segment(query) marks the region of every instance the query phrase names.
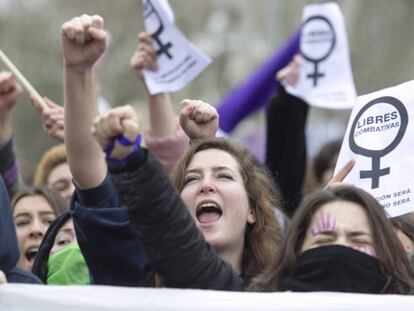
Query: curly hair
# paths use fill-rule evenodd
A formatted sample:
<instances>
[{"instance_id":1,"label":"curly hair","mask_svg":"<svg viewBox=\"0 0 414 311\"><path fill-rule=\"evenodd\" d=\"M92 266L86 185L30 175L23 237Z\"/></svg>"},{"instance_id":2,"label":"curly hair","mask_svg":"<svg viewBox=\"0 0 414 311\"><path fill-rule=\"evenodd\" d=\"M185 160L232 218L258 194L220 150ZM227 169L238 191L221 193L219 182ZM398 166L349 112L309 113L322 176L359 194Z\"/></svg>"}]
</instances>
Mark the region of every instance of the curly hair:
<instances>
[{"instance_id":1,"label":"curly hair","mask_svg":"<svg viewBox=\"0 0 414 311\"><path fill-rule=\"evenodd\" d=\"M171 177L174 185L179 192L183 190L185 183L185 174L187 169L196 153L208 149L217 149L228 153L238 162L248 197L249 201L249 206L254 210L256 217L256 223L247 225L242 262L242 277L248 281L255 276L267 268L273 261L280 245L281 237L281 232L274 215L274 209L279 207L281 201L277 196L268 173L264 168L260 166L246 149L232 145L228 140L216 138L210 138L195 142L185 154L181 157L172 173Z\"/></svg>"},{"instance_id":2,"label":"curly hair","mask_svg":"<svg viewBox=\"0 0 414 311\"><path fill-rule=\"evenodd\" d=\"M51 171L57 166L63 163L67 162L66 152L64 144L60 144L52 147L47 151L44 154L38 165L37 164L34 180L34 185L47 185L47 180L49 176Z\"/></svg>"}]
</instances>

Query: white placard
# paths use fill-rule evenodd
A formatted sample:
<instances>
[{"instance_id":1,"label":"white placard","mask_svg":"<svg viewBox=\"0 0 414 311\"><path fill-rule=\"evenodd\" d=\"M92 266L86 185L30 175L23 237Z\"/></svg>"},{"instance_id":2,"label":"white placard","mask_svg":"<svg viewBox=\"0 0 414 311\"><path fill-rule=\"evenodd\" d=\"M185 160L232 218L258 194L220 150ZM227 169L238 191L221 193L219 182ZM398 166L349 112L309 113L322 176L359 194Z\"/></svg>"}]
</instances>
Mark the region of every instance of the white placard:
<instances>
[{"instance_id":1,"label":"white placard","mask_svg":"<svg viewBox=\"0 0 414 311\"><path fill-rule=\"evenodd\" d=\"M159 68L156 72L147 70L143 71L145 82L151 95L163 92L174 92L183 88L203 71L212 60L199 50L190 42L186 38L173 22L175 18L167 0L143 0L145 29L153 38L154 42L154 46L158 56L157 63Z\"/></svg>"},{"instance_id":2,"label":"white placard","mask_svg":"<svg viewBox=\"0 0 414 311\"><path fill-rule=\"evenodd\" d=\"M352 184L369 192L383 205L390 217L394 217L414 211L414 199L413 195L414 173L414 81L410 81L403 84L366 95L358 97L350 118L335 171L339 170L349 159L355 159L356 163L353 169L345 179L344 182Z\"/></svg>"},{"instance_id":3,"label":"white placard","mask_svg":"<svg viewBox=\"0 0 414 311\"><path fill-rule=\"evenodd\" d=\"M348 109L353 107L355 101L356 95L349 55L349 50L346 30L343 17L339 6L335 3L324 3L322 4L313 4L305 6L303 14L303 22L301 31L300 48L303 61L300 70L300 76L298 81L295 86L286 86L287 91L292 94L303 99L311 105L322 108L337 109Z\"/></svg>"},{"instance_id":4,"label":"white placard","mask_svg":"<svg viewBox=\"0 0 414 311\"><path fill-rule=\"evenodd\" d=\"M357 310L372 311L387 310L410 311L414 310L414 297L406 295L377 295L324 292L312 293L293 293L289 292L275 293L233 292L204 290L152 288L138 288L107 286L53 286L10 284L0 285L0 310L14 311L19 310L40 310L44 311L53 310L84 311L123 310L157 311L161 310L180 311L201 311L214 310L237 311L249 311L253 310L262 311L268 310L279 311L353 311Z\"/></svg>"}]
</instances>

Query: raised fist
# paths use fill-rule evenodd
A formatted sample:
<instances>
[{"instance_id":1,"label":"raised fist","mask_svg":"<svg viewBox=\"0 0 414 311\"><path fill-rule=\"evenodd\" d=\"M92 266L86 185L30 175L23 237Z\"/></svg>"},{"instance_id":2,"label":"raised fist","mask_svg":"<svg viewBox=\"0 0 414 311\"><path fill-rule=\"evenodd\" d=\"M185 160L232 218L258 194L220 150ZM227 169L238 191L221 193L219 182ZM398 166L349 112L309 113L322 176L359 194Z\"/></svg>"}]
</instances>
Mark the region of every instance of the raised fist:
<instances>
[{"instance_id":1,"label":"raised fist","mask_svg":"<svg viewBox=\"0 0 414 311\"><path fill-rule=\"evenodd\" d=\"M138 36L139 43L138 48L134 53L130 60L130 65L137 77L144 83L143 69L154 71L158 70L158 66L156 62L157 60L157 55L152 45L152 38L149 34L145 32L141 32Z\"/></svg>"},{"instance_id":2,"label":"raised fist","mask_svg":"<svg viewBox=\"0 0 414 311\"><path fill-rule=\"evenodd\" d=\"M16 103L19 96L22 92L21 86L17 82L15 76L10 72L6 71L2 71L0 74L0 112L2 116L10 114L13 107Z\"/></svg>"},{"instance_id":3,"label":"raised fist","mask_svg":"<svg viewBox=\"0 0 414 311\"><path fill-rule=\"evenodd\" d=\"M215 137L216 132L218 129L219 116L216 109L211 105L200 100L191 100L187 99L183 100L181 104L182 108L180 115L180 122L181 126L188 137L192 140L211 137Z\"/></svg>"},{"instance_id":4,"label":"raised fist","mask_svg":"<svg viewBox=\"0 0 414 311\"><path fill-rule=\"evenodd\" d=\"M103 53L107 47L108 35L103 29L104 23L103 18L97 15L91 16L85 14L79 17L76 17L62 25L61 30L61 37L62 49L65 65L69 67L74 67L80 69L90 69Z\"/></svg>"},{"instance_id":5,"label":"raised fist","mask_svg":"<svg viewBox=\"0 0 414 311\"><path fill-rule=\"evenodd\" d=\"M109 110L105 113L94 120L92 130L92 134L99 144L103 149L109 146L115 141L114 147L109 155L111 158L122 159L129 155L133 150L135 146L126 146L115 140L118 136L122 135L133 143L139 134L139 128L136 114L134 110L131 106L127 105L125 106L117 107Z\"/></svg>"}]
</instances>

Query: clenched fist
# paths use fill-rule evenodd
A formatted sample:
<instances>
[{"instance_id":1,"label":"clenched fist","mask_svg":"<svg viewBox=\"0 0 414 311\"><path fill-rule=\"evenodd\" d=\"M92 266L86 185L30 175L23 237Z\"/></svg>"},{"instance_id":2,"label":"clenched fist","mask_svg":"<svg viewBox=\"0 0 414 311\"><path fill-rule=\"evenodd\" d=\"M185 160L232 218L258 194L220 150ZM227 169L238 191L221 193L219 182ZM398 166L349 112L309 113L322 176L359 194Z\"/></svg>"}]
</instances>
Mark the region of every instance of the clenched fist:
<instances>
[{"instance_id":1,"label":"clenched fist","mask_svg":"<svg viewBox=\"0 0 414 311\"><path fill-rule=\"evenodd\" d=\"M62 25L61 30L61 40L65 66L81 69L90 69L106 49L108 40L108 34L103 29L104 23L103 18L97 15L91 16L85 14L79 17L76 17Z\"/></svg>"},{"instance_id":2,"label":"clenched fist","mask_svg":"<svg viewBox=\"0 0 414 311\"><path fill-rule=\"evenodd\" d=\"M219 120L219 116L217 110L211 105L200 100L191 100L187 99L183 100L181 104L182 108L180 115L180 122L181 126L188 137L192 140L211 137L215 137L216 131L218 130Z\"/></svg>"}]
</instances>

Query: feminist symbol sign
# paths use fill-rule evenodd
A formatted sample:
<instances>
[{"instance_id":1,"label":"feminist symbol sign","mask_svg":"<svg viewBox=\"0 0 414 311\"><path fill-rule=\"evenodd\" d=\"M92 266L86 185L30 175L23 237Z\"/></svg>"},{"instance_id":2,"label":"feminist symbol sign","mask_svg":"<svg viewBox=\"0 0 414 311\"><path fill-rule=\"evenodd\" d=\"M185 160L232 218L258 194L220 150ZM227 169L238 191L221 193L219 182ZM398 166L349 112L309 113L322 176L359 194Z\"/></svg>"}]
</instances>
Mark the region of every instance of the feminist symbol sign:
<instances>
[{"instance_id":1,"label":"feminist symbol sign","mask_svg":"<svg viewBox=\"0 0 414 311\"><path fill-rule=\"evenodd\" d=\"M325 16L316 15L309 18L303 23L301 31L301 46L300 48L302 56L308 61L314 64L314 73L308 73L306 78L313 79L313 86L316 87L319 79L326 75L318 71L318 64L328 58L328 57L332 52L336 43L336 36L334 28L332 24Z\"/></svg>"},{"instance_id":2,"label":"feminist symbol sign","mask_svg":"<svg viewBox=\"0 0 414 311\"><path fill-rule=\"evenodd\" d=\"M151 36L156 42L159 48L156 51L157 55L165 54L168 58L168 59L172 59L173 57L169 50L170 50L173 46L171 42L165 43L165 44L162 42L160 37L164 30L164 25L162 20L159 14L155 9L153 5L150 0L146 0L144 3L144 19L155 17L154 24L154 25L158 25L158 27L151 35Z\"/></svg>"},{"instance_id":3,"label":"feminist symbol sign","mask_svg":"<svg viewBox=\"0 0 414 311\"><path fill-rule=\"evenodd\" d=\"M381 168L380 161L381 157L385 156L397 147L404 136L408 123L408 113L403 103L394 97L384 96L373 100L369 102L359 111L354 120L349 135L349 146L352 151L358 154L372 158L372 170L360 171L360 179L371 178L371 189L379 188L379 181L380 177L390 174L390 167L385 168ZM385 141L386 145L372 148L364 148L371 144L381 142ZM366 112L372 108L372 112L382 111L384 113L375 115ZM386 139L376 139L376 136L380 136ZM380 105L383 109L375 109ZM364 138L363 136L369 136Z\"/></svg>"}]
</instances>

